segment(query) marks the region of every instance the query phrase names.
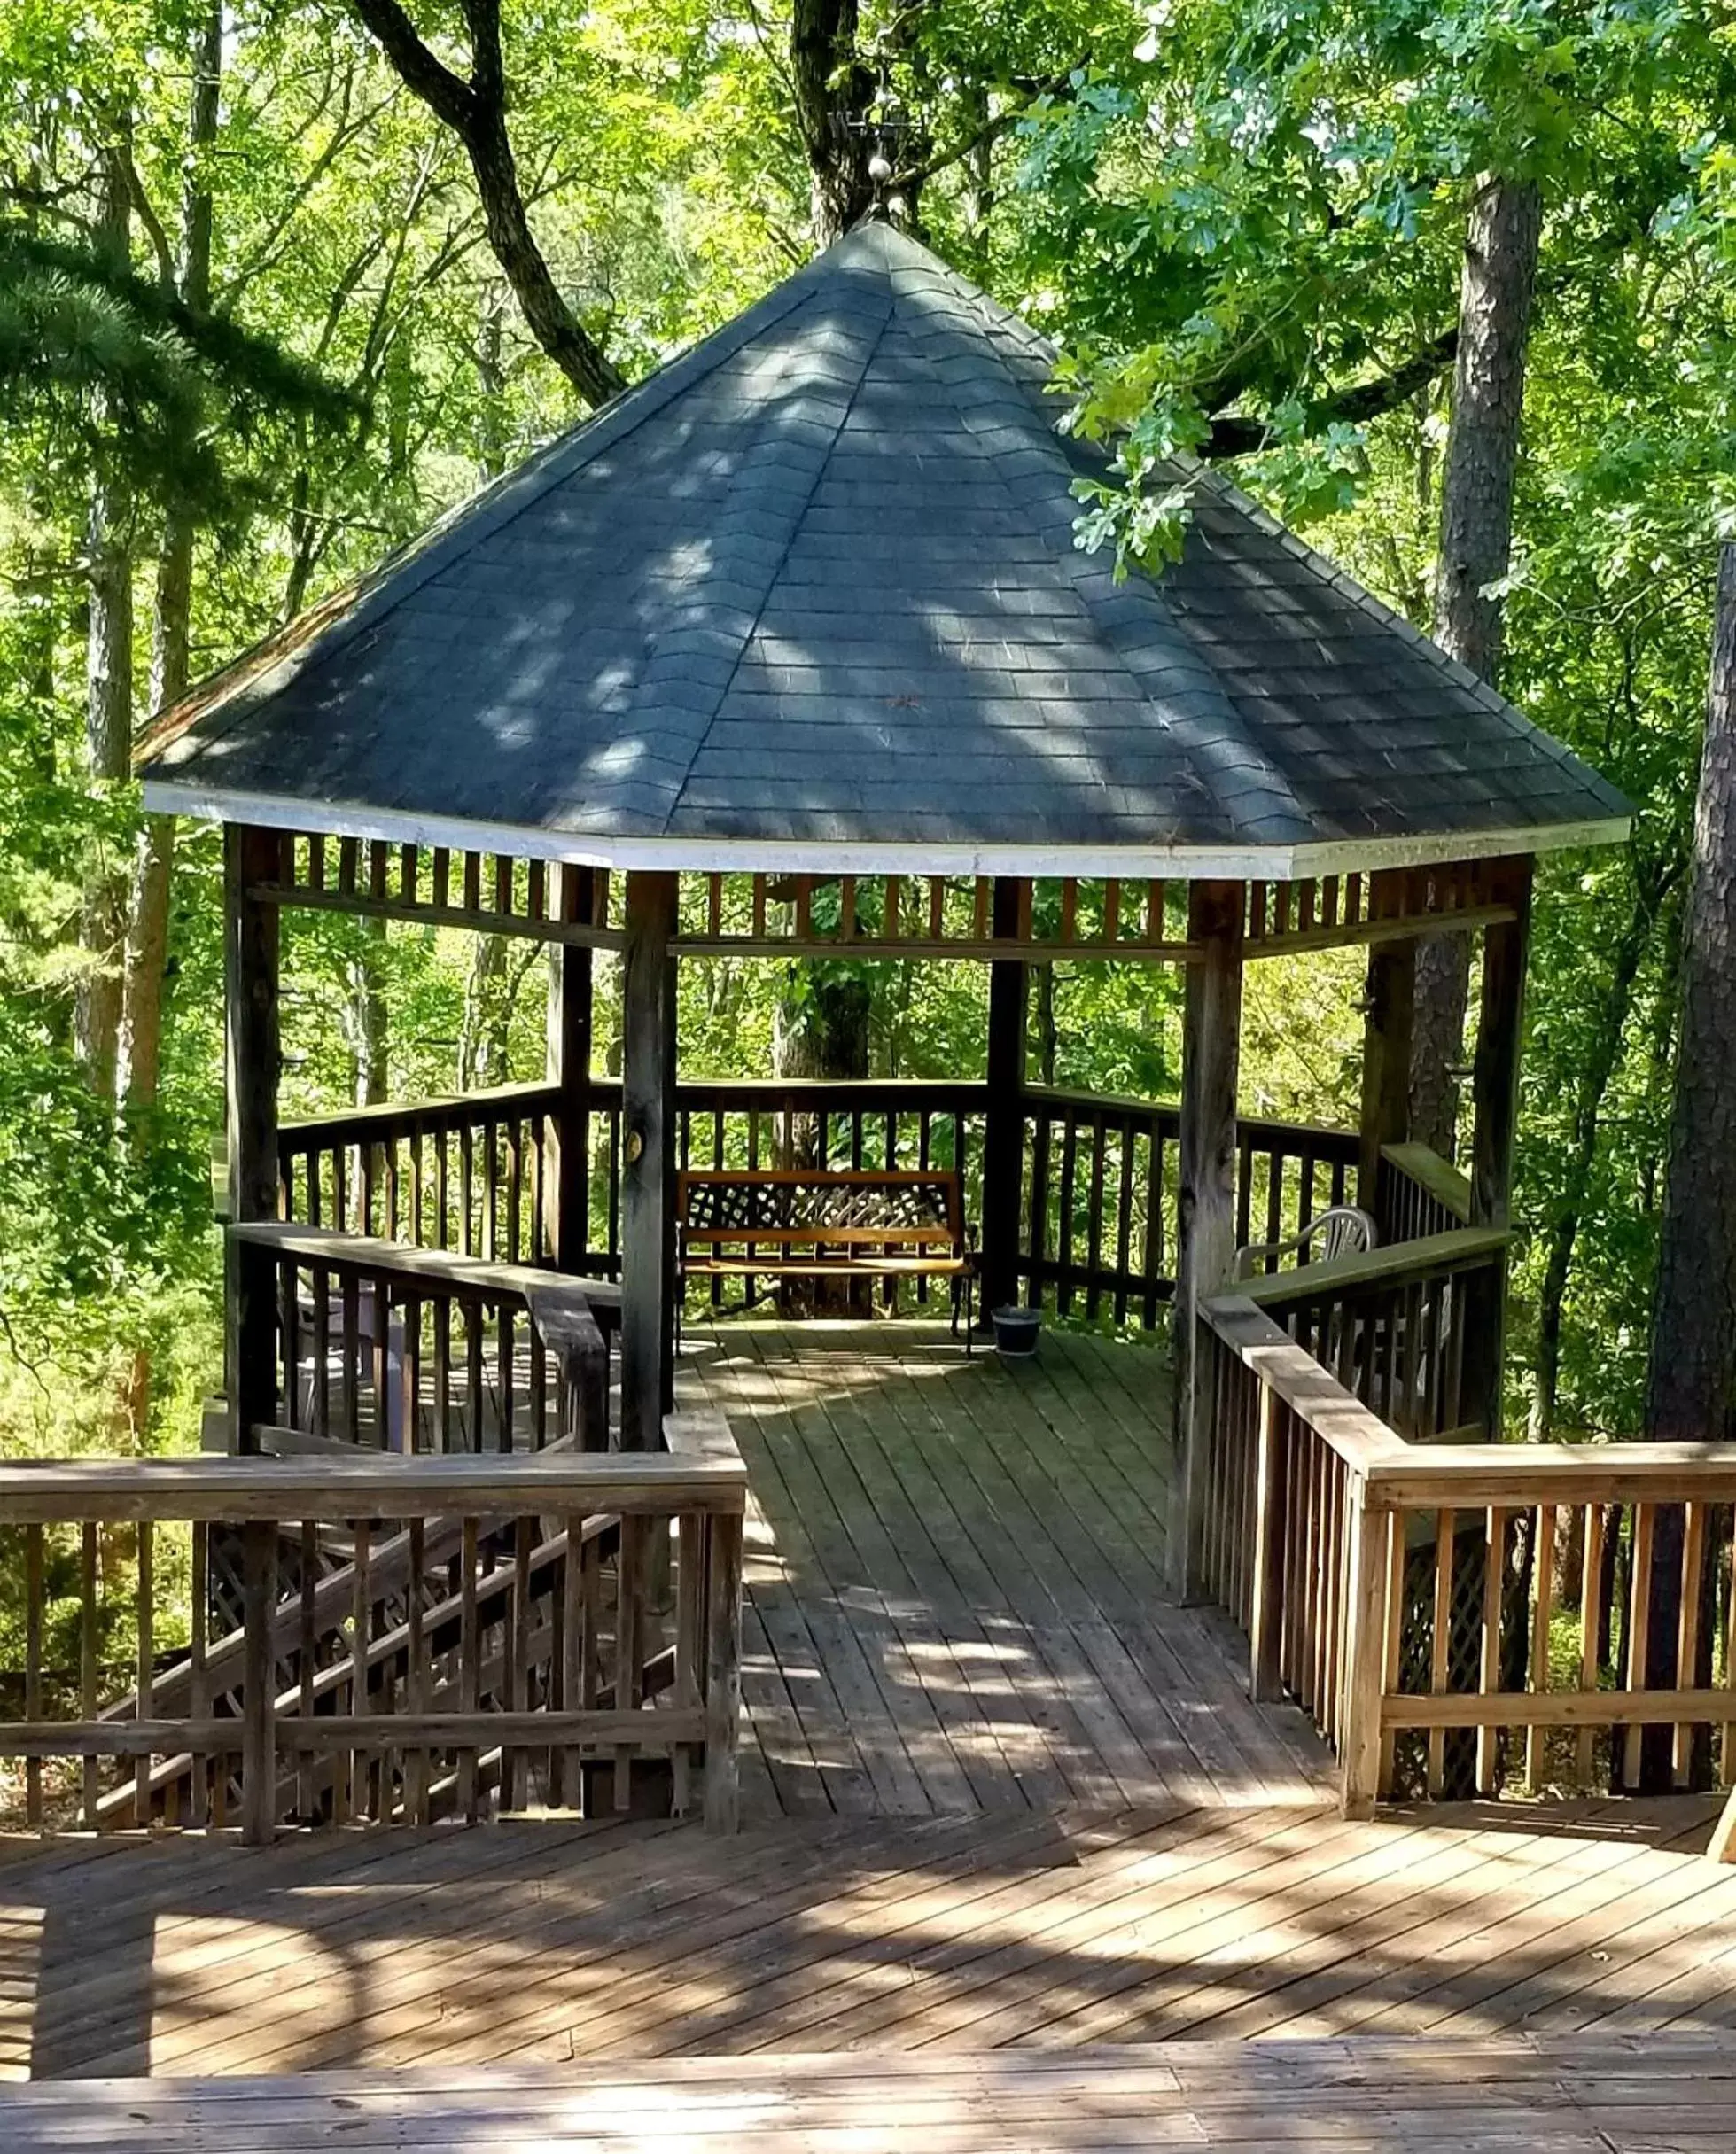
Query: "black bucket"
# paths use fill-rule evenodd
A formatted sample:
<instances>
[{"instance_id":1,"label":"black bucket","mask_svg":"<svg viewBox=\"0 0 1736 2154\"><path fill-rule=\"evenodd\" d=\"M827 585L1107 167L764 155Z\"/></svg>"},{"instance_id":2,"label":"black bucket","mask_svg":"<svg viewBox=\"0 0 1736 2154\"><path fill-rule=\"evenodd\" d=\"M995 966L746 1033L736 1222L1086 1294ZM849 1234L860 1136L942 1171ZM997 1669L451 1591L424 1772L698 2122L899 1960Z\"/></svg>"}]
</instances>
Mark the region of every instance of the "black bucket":
<instances>
[{"instance_id":1,"label":"black bucket","mask_svg":"<svg viewBox=\"0 0 1736 2154\"><path fill-rule=\"evenodd\" d=\"M992 1316L997 1351L1008 1357L1029 1357L1036 1353L1041 1311L1038 1309L1008 1306L993 1310Z\"/></svg>"}]
</instances>

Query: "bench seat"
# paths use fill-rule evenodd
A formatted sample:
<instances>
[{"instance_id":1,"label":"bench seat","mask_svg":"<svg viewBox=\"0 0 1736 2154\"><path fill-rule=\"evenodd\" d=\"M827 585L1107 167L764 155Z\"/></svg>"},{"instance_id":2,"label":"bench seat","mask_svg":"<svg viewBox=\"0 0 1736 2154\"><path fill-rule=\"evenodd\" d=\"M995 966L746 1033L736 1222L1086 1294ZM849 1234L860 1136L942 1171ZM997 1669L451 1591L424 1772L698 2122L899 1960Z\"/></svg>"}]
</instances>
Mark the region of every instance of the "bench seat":
<instances>
[{"instance_id":1,"label":"bench seat","mask_svg":"<svg viewBox=\"0 0 1736 2154\"><path fill-rule=\"evenodd\" d=\"M867 1279L932 1276L951 1279L954 1332L962 1299L969 1318L976 1260L964 1217L961 1178L952 1170L692 1169L678 1174L676 1198L678 1270L681 1279Z\"/></svg>"}]
</instances>

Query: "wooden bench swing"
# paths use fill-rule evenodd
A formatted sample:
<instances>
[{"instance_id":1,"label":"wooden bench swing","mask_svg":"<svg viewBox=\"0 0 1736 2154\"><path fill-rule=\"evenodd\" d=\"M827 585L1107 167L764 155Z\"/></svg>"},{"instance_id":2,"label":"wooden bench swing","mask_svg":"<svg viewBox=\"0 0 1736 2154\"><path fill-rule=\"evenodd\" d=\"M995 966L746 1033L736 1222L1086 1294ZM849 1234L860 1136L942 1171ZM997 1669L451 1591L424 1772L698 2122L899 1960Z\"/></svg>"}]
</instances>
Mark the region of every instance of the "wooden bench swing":
<instances>
[{"instance_id":1,"label":"wooden bench swing","mask_svg":"<svg viewBox=\"0 0 1736 2154\"><path fill-rule=\"evenodd\" d=\"M901 1278L945 1277L950 1283L952 1334L956 1338L962 1310L968 1355L974 1326L975 1234L965 1220L961 1176L947 1170L789 1169L688 1170L677 1175L677 1331L688 1279L741 1279L751 1307L756 1279L877 1280L891 1287Z\"/></svg>"}]
</instances>

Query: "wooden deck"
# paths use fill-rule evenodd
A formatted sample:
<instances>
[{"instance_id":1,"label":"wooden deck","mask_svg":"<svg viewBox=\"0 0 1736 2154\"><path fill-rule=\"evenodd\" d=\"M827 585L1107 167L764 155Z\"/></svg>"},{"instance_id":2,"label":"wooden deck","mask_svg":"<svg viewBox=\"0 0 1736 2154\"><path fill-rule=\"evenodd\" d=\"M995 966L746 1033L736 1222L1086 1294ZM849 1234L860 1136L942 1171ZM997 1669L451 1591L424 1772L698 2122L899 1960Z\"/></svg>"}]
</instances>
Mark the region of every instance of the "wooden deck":
<instances>
[{"instance_id":1,"label":"wooden deck","mask_svg":"<svg viewBox=\"0 0 1736 2154\"><path fill-rule=\"evenodd\" d=\"M1317 1804L1329 1793L1329 1759L1300 1712L1249 1705L1242 1641L1211 1612L1165 1606L1163 1579L1169 1461L1169 1357L1162 1349L1052 1334L1029 1365L963 1355L938 1325L728 1326L694 1345L682 1381L727 1411L750 1470L744 1691L752 1734L746 1786L747 1816L922 1815L1142 1806Z\"/></svg>"},{"instance_id":2,"label":"wooden deck","mask_svg":"<svg viewBox=\"0 0 1736 2154\"><path fill-rule=\"evenodd\" d=\"M1330 2149L1343 2154L1709 2154L1732 2147L1736 2056L1725 2042L1694 2037L1646 2041L1615 2038L1477 2045L1374 2041L1097 2049L1061 2056L1011 2050L980 2057L712 2059L637 2071L592 2065L214 2082L194 2087L156 2081L30 2088L0 2102L0 2129L16 2154L124 2145L133 2154L307 2154L338 2146L457 2154L463 2149L599 2154L810 2154L841 2147L857 2154L920 2146L926 2154L1083 2154L1083 2150Z\"/></svg>"},{"instance_id":3,"label":"wooden deck","mask_svg":"<svg viewBox=\"0 0 1736 2154\"><path fill-rule=\"evenodd\" d=\"M687 1376L735 1417L759 1499L751 1577L751 1823L732 1840L669 1823L524 1818L477 1828L293 1836L252 1852L222 1836L13 1843L0 1852L0 2076L232 2075L438 2067L462 2093L496 2064L560 2065L566 2089L657 2085L649 2143L704 2146L681 2090L702 2088L723 2132L741 2103L792 2148L852 2115L860 2084L695 2064L673 2075L573 2074L574 2061L844 2052L952 2054L916 2096L901 2066L839 2065L913 2111L933 2154L997 2142L991 2100L1055 2099L1058 2146L1257 2143L1256 2087L1288 2135L1348 2145L1331 2093L1288 2100L1283 2064L1225 2067L1223 2123L1182 2065L1140 2062L1137 2088L1089 2059L1031 2089L998 2054L1178 2041L1588 2038L1605 2059L1628 2057L1627 2035L1714 2034L1736 2058L1736 1873L1702 1860L1715 1802L1421 1810L1347 1824L1323 1800L1323 1757L1294 1714L1249 1708L1230 1635L1161 1601L1164 1359L1153 1351L1051 1338L1034 1368L961 1361L933 1329L728 1330L694 1352ZM1530 2094L1499 2095L1474 2137L1385 2062L1356 2099L1391 2099L1395 2146L1697 2148L1717 2145L1695 2050L1680 2124L1643 2120L1639 2068L1582 2114L1580 2065L1525 2069ZM232 2148L380 2142L397 2102L312 2090L284 2110L196 2109L175 2125L165 2096L140 2097L129 2144ZM445 2129L439 2089L415 2096L399 2145L560 2142L556 2122L485 2099ZM0 2115L0 2145L106 2144L105 2091L84 2115L46 2101ZM1415 2067L1458 2101L1467 2077L1427 2049Z\"/></svg>"}]
</instances>

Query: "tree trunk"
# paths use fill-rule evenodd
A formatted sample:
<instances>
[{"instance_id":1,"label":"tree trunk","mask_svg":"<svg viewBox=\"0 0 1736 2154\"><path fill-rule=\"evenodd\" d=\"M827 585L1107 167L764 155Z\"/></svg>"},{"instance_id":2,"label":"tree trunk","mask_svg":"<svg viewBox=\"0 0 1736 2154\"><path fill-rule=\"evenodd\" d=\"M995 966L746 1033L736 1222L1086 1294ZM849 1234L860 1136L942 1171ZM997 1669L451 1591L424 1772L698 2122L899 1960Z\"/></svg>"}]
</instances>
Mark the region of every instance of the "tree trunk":
<instances>
[{"instance_id":1,"label":"tree trunk","mask_svg":"<svg viewBox=\"0 0 1736 2154\"><path fill-rule=\"evenodd\" d=\"M627 380L575 316L558 288L530 228L506 122L506 81L501 43L499 0L463 0L463 12L470 37L472 72L467 82L449 70L422 41L399 0L350 0L354 12L374 36L399 77L461 141L472 167L491 250L515 292L527 328L580 397L594 407L624 389Z\"/></svg>"},{"instance_id":2,"label":"tree trunk","mask_svg":"<svg viewBox=\"0 0 1736 2154\"><path fill-rule=\"evenodd\" d=\"M461 1093L502 1083L504 1017L501 1014L501 989L506 968L506 940L499 935L480 935L475 940L466 984L457 1054L456 1087Z\"/></svg>"},{"instance_id":3,"label":"tree trunk","mask_svg":"<svg viewBox=\"0 0 1736 2154\"><path fill-rule=\"evenodd\" d=\"M88 587L86 744L89 775L98 793L130 775L134 626L128 529L131 506L119 480L99 469L92 488L86 537L86 577ZM92 1087L104 1098L114 1098L128 878L125 864L110 859L105 844L85 892L81 938L86 959L75 1020L79 1055ZM129 264L131 205L123 136L104 157L95 231L97 249L108 265L123 273Z\"/></svg>"},{"instance_id":4,"label":"tree trunk","mask_svg":"<svg viewBox=\"0 0 1736 2154\"><path fill-rule=\"evenodd\" d=\"M875 145L861 124L876 87L873 75L862 63L858 48L859 0L794 0L790 35L790 76L797 123L810 170L811 226L816 246L825 247L860 221L875 206L876 184L868 168Z\"/></svg>"},{"instance_id":5,"label":"tree trunk","mask_svg":"<svg viewBox=\"0 0 1736 2154\"><path fill-rule=\"evenodd\" d=\"M870 989L861 976L822 960L789 967L785 988L774 1010L773 1062L775 1075L781 1078L865 1077L870 1073ZM785 1315L799 1316L821 1308L869 1307L868 1291L844 1282L790 1280L781 1289L779 1305ZM798 1114L786 1118L778 1163L788 1168L814 1167L821 1163L821 1120L818 1115ZM834 1157L827 1164L848 1164Z\"/></svg>"},{"instance_id":6,"label":"tree trunk","mask_svg":"<svg viewBox=\"0 0 1736 2154\"><path fill-rule=\"evenodd\" d=\"M1039 1080L1046 1088L1055 1086L1058 1041L1055 999L1055 967L1052 963L1032 967L1034 984L1034 1023L1037 1038Z\"/></svg>"},{"instance_id":7,"label":"tree trunk","mask_svg":"<svg viewBox=\"0 0 1736 2154\"><path fill-rule=\"evenodd\" d=\"M1434 636L1449 655L1487 680L1496 679L1503 602L1491 587L1506 575L1510 561L1514 488L1530 313L1538 255L1542 202L1537 183L1484 176L1472 201L1464 259L1451 426L1441 485L1441 521L1435 595ZM1410 1100L1410 1136L1451 1159L1456 1134L1469 959L1469 939L1462 932L1424 938L1418 953Z\"/></svg>"},{"instance_id":8,"label":"tree trunk","mask_svg":"<svg viewBox=\"0 0 1736 2154\"><path fill-rule=\"evenodd\" d=\"M153 1106L160 1088L162 1014L175 836L173 817L146 815L134 859L125 961L118 1079L120 1096L130 1106ZM208 160L218 127L224 18L222 0L214 0L199 26L195 51L176 295L186 307L202 315L209 310L214 207ZM196 527L184 503L171 502L165 516L155 594L150 701L153 717L181 700L191 684L191 621Z\"/></svg>"},{"instance_id":9,"label":"tree trunk","mask_svg":"<svg viewBox=\"0 0 1736 2154\"><path fill-rule=\"evenodd\" d=\"M1573 1123L1573 1142L1561 1206L1545 1236L1545 1262L1539 1295L1533 1399L1528 1434L1533 1442L1553 1441L1559 1388L1560 1360L1565 1297L1584 1205L1601 1130L1602 1108L1620 1054L1639 968L1656 921L1659 890L1642 879L1615 954L1577 1090Z\"/></svg>"},{"instance_id":10,"label":"tree trunk","mask_svg":"<svg viewBox=\"0 0 1736 2154\"><path fill-rule=\"evenodd\" d=\"M778 1077L867 1078L870 1072L870 989L860 976L820 960L790 968L788 984L774 1011L773 1070ZM818 1161L819 1131L814 1117L795 1117L803 1127L791 1136L790 1165L814 1164Z\"/></svg>"},{"instance_id":11,"label":"tree trunk","mask_svg":"<svg viewBox=\"0 0 1736 2154\"><path fill-rule=\"evenodd\" d=\"M1645 1436L1653 1442L1730 1441L1736 1398L1736 545L1722 548L1706 723L1684 924L1681 1005L1667 1179L1654 1306ZM1684 1520L1678 1505L1661 1508L1655 1534L1646 1683L1693 1685L1707 1677L1676 1667ZM1668 1789L1671 1776L1671 1730L1648 1728L1642 1748L1642 1789Z\"/></svg>"},{"instance_id":12,"label":"tree trunk","mask_svg":"<svg viewBox=\"0 0 1736 2154\"><path fill-rule=\"evenodd\" d=\"M387 924L384 920L362 918L355 924L365 937L360 951L348 965L348 993L344 1012L344 1030L351 1058L353 1098L358 1108L383 1103L389 1096L388 1011L383 976Z\"/></svg>"}]
</instances>

